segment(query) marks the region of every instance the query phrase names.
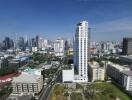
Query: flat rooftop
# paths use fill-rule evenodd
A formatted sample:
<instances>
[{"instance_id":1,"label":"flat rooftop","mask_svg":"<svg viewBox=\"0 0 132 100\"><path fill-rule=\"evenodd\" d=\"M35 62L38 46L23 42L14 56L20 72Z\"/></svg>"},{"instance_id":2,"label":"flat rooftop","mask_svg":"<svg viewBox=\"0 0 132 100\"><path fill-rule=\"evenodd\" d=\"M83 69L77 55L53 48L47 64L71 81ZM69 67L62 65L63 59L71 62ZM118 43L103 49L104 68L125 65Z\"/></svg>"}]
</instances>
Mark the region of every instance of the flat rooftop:
<instances>
[{"instance_id":1,"label":"flat rooftop","mask_svg":"<svg viewBox=\"0 0 132 100\"><path fill-rule=\"evenodd\" d=\"M122 71L122 73L128 76L132 76L132 70L128 70L130 71Z\"/></svg>"},{"instance_id":2,"label":"flat rooftop","mask_svg":"<svg viewBox=\"0 0 132 100\"><path fill-rule=\"evenodd\" d=\"M22 72L22 74L20 76L16 77L14 77L12 82L16 82L25 83L37 83L37 81L40 77L41 79L41 75L30 74L26 72Z\"/></svg>"},{"instance_id":3,"label":"flat rooftop","mask_svg":"<svg viewBox=\"0 0 132 100\"><path fill-rule=\"evenodd\" d=\"M130 70L130 68L128 68L128 67L117 64L110 62L108 62L108 66L109 65L116 68L117 69L121 71L126 70Z\"/></svg>"}]
</instances>

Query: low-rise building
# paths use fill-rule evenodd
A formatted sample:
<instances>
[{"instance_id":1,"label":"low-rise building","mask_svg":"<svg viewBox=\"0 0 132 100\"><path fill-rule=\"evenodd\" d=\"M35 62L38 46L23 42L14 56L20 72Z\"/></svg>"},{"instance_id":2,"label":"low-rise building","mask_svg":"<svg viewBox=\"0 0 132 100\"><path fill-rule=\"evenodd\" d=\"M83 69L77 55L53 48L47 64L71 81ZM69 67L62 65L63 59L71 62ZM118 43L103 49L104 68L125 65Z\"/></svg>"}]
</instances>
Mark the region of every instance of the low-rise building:
<instances>
[{"instance_id":1,"label":"low-rise building","mask_svg":"<svg viewBox=\"0 0 132 100\"><path fill-rule=\"evenodd\" d=\"M132 91L132 71L122 71L122 86L126 89L124 90L131 91Z\"/></svg>"},{"instance_id":2,"label":"low-rise building","mask_svg":"<svg viewBox=\"0 0 132 100\"><path fill-rule=\"evenodd\" d=\"M22 74L20 76L13 78L12 85L13 89L13 93L16 94L30 94L34 95L40 92L43 86L43 79L42 75L38 75L26 73L27 72L22 72Z\"/></svg>"},{"instance_id":3,"label":"low-rise building","mask_svg":"<svg viewBox=\"0 0 132 100\"><path fill-rule=\"evenodd\" d=\"M121 77L121 71L129 71L130 69L130 68L120 65L112 63L113 62L108 62L107 67L107 72L108 76L109 76L119 83L121 83L121 79L120 81Z\"/></svg>"},{"instance_id":4,"label":"low-rise building","mask_svg":"<svg viewBox=\"0 0 132 100\"><path fill-rule=\"evenodd\" d=\"M132 91L132 73L131 69L125 66L114 64L109 62L107 65L107 72L108 76L109 76L117 83L127 91Z\"/></svg>"},{"instance_id":5,"label":"low-rise building","mask_svg":"<svg viewBox=\"0 0 132 100\"><path fill-rule=\"evenodd\" d=\"M37 52L38 50L38 48L36 47L32 47L32 52Z\"/></svg>"},{"instance_id":6,"label":"low-rise building","mask_svg":"<svg viewBox=\"0 0 132 100\"><path fill-rule=\"evenodd\" d=\"M100 80L103 81L105 77L105 68L104 67L99 65L99 63L95 62L90 62L88 63L89 65L88 64L89 69L88 67L89 81L95 82L94 81Z\"/></svg>"},{"instance_id":7,"label":"low-rise building","mask_svg":"<svg viewBox=\"0 0 132 100\"><path fill-rule=\"evenodd\" d=\"M63 82L64 83L72 83L74 80L74 69L70 69L66 70L63 70L62 73L63 77L62 75L63 78L62 80Z\"/></svg>"}]
</instances>

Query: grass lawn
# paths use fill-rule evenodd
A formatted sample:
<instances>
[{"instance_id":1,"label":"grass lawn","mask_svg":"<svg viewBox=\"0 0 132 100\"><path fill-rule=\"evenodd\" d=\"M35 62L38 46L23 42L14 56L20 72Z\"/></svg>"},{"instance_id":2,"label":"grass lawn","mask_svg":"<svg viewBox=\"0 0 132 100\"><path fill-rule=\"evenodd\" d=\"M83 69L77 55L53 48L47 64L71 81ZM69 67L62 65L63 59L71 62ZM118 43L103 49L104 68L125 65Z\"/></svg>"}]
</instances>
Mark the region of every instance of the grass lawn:
<instances>
[{"instance_id":1,"label":"grass lawn","mask_svg":"<svg viewBox=\"0 0 132 100\"><path fill-rule=\"evenodd\" d=\"M69 97L65 96L66 88L65 90L64 86L58 85L57 84L54 88L53 92L51 96L50 100L68 100L68 98Z\"/></svg>"},{"instance_id":2,"label":"grass lawn","mask_svg":"<svg viewBox=\"0 0 132 100\"><path fill-rule=\"evenodd\" d=\"M81 93L79 93L73 92L73 94L72 92L70 96L71 100L83 100L82 97Z\"/></svg>"},{"instance_id":3,"label":"grass lawn","mask_svg":"<svg viewBox=\"0 0 132 100\"><path fill-rule=\"evenodd\" d=\"M96 83L92 84L93 86L92 87L97 90L102 92L97 92L95 98L97 98L93 100L116 100L116 98L119 98L121 100L132 100L128 95L118 88L118 87L111 83Z\"/></svg>"}]
</instances>

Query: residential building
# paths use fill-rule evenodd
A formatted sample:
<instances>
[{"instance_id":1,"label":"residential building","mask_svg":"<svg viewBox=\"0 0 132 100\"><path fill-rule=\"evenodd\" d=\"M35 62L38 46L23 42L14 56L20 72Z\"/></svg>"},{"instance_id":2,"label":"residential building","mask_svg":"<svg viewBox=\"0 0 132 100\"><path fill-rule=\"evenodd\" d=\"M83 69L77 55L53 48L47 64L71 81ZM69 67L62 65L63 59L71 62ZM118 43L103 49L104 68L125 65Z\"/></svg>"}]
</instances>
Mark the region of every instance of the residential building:
<instances>
[{"instance_id":1,"label":"residential building","mask_svg":"<svg viewBox=\"0 0 132 100\"><path fill-rule=\"evenodd\" d=\"M132 71L122 71L122 86L123 86L125 90L130 91L132 91Z\"/></svg>"},{"instance_id":2,"label":"residential building","mask_svg":"<svg viewBox=\"0 0 132 100\"><path fill-rule=\"evenodd\" d=\"M123 38L123 54L126 55L132 54L132 38Z\"/></svg>"},{"instance_id":3,"label":"residential building","mask_svg":"<svg viewBox=\"0 0 132 100\"><path fill-rule=\"evenodd\" d=\"M117 83L123 88L127 91L132 91L132 72L130 68L128 67L115 64L109 62L107 65L107 72L108 76L109 76Z\"/></svg>"},{"instance_id":4,"label":"residential building","mask_svg":"<svg viewBox=\"0 0 132 100\"><path fill-rule=\"evenodd\" d=\"M108 62L107 67L107 72L108 76L109 76L115 80L116 81L120 83L122 82L118 79L121 79L121 71L129 71L130 69L130 68L120 65L112 63L113 62Z\"/></svg>"},{"instance_id":5,"label":"residential building","mask_svg":"<svg viewBox=\"0 0 132 100\"><path fill-rule=\"evenodd\" d=\"M74 41L74 62L75 70L77 71L77 75L75 77L75 82L87 82L88 80L88 62L90 55L89 57L90 51L90 35L88 23L87 21L83 21L77 24L77 25Z\"/></svg>"},{"instance_id":6,"label":"residential building","mask_svg":"<svg viewBox=\"0 0 132 100\"><path fill-rule=\"evenodd\" d=\"M47 49L48 47L48 40L46 39L40 38L38 42L38 48L42 49L43 50Z\"/></svg>"},{"instance_id":7,"label":"residential building","mask_svg":"<svg viewBox=\"0 0 132 100\"><path fill-rule=\"evenodd\" d=\"M105 68L104 67L99 65L100 64L94 61L93 62L89 62L88 65L88 71L89 81L93 81L92 82L100 80L100 81L104 81L105 75Z\"/></svg>"},{"instance_id":8,"label":"residential building","mask_svg":"<svg viewBox=\"0 0 132 100\"><path fill-rule=\"evenodd\" d=\"M64 39L60 38L56 40L55 39L54 46L54 50L55 56L62 57L64 56L65 47L65 43Z\"/></svg>"}]
</instances>

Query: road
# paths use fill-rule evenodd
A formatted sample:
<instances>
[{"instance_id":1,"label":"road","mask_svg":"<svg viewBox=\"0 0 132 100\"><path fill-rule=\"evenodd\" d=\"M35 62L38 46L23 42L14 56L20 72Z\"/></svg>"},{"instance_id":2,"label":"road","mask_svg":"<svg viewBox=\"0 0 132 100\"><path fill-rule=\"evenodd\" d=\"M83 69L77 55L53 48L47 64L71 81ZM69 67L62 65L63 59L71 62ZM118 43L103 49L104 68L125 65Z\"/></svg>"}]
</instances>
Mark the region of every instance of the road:
<instances>
[{"instance_id":1,"label":"road","mask_svg":"<svg viewBox=\"0 0 132 100\"><path fill-rule=\"evenodd\" d=\"M60 75L61 69L62 68L58 68L57 72L55 74L53 79L52 77L52 81L44 88L43 88L39 97L39 100L48 100L49 97L51 92L52 88L58 79Z\"/></svg>"},{"instance_id":2,"label":"road","mask_svg":"<svg viewBox=\"0 0 132 100\"><path fill-rule=\"evenodd\" d=\"M53 85L49 85L45 88L44 88L40 97L39 100L47 100L51 91Z\"/></svg>"}]
</instances>

